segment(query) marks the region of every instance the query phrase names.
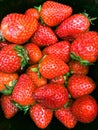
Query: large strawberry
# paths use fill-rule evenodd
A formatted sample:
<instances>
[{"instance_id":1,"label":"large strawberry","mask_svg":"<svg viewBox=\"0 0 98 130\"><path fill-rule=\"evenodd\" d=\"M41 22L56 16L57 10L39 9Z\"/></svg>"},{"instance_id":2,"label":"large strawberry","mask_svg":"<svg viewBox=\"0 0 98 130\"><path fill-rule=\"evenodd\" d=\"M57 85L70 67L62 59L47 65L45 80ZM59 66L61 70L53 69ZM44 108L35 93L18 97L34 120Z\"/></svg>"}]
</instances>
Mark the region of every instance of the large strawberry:
<instances>
[{"instance_id":1,"label":"large strawberry","mask_svg":"<svg viewBox=\"0 0 98 130\"><path fill-rule=\"evenodd\" d=\"M28 43L24 46L28 53L29 60L29 64L32 64L40 62L39 61L42 57L42 53L40 49L36 44L32 43Z\"/></svg>"},{"instance_id":2,"label":"large strawberry","mask_svg":"<svg viewBox=\"0 0 98 130\"><path fill-rule=\"evenodd\" d=\"M98 33L94 31L88 31L90 32L85 32L85 33L81 35L75 40L73 42L71 45L71 57L76 60L80 61L82 64L86 65L90 63L92 63L96 61L98 56Z\"/></svg>"},{"instance_id":3,"label":"large strawberry","mask_svg":"<svg viewBox=\"0 0 98 130\"><path fill-rule=\"evenodd\" d=\"M47 85L43 85L43 86L36 89L33 94L33 98L43 105L48 108L55 109L63 107L67 102L68 100L68 92L66 88L62 85L56 84L45 84Z\"/></svg>"},{"instance_id":4,"label":"large strawberry","mask_svg":"<svg viewBox=\"0 0 98 130\"><path fill-rule=\"evenodd\" d=\"M12 99L11 95L7 96L9 95L4 96L6 95L2 95L1 98L1 107L3 111L4 115L7 119L9 119L16 115L17 111L18 113L18 108L12 104L11 99L12 101Z\"/></svg>"},{"instance_id":5,"label":"large strawberry","mask_svg":"<svg viewBox=\"0 0 98 130\"><path fill-rule=\"evenodd\" d=\"M72 7L71 7L67 5L62 4L54 1L47 1L43 3L40 13L40 15L42 19L45 23L46 24L49 26L56 26L61 23L61 22L72 14Z\"/></svg>"},{"instance_id":6,"label":"large strawberry","mask_svg":"<svg viewBox=\"0 0 98 130\"><path fill-rule=\"evenodd\" d=\"M63 107L55 111L55 116L65 127L70 128L74 128L75 127L77 123L77 119L76 118L71 111L71 107L68 107L66 108Z\"/></svg>"},{"instance_id":7,"label":"large strawberry","mask_svg":"<svg viewBox=\"0 0 98 130\"><path fill-rule=\"evenodd\" d=\"M33 107L32 105L29 111L31 119L32 119L38 128L44 129L49 125L51 121L53 116L53 112L49 109L43 106L42 105L37 103L37 105L36 103Z\"/></svg>"},{"instance_id":8,"label":"large strawberry","mask_svg":"<svg viewBox=\"0 0 98 130\"><path fill-rule=\"evenodd\" d=\"M27 52L26 51L22 46L13 44L8 44L10 45L6 45L5 48L4 46L0 52L0 71L8 73L12 73L24 68L27 64L28 63L28 59L29 59L27 55Z\"/></svg>"},{"instance_id":9,"label":"large strawberry","mask_svg":"<svg viewBox=\"0 0 98 130\"><path fill-rule=\"evenodd\" d=\"M36 69L38 66L38 64L34 64L34 65L29 66L26 72L32 80L36 88L37 87L41 87L43 85L47 84L47 79L43 77L43 76L39 74L38 70Z\"/></svg>"},{"instance_id":10,"label":"large strawberry","mask_svg":"<svg viewBox=\"0 0 98 130\"><path fill-rule=\"evenodd\" d=\"M43 57L39 65L39 70L42 76L48 79L54 78L58 76L60 76L67 73L69 70L69 68L67 64L62 60L52 55L45 55L47 56Z\"/></svg>"},{"instance_id":11,"label":"large strawberry","mask_svg":"<svg viewBox=\"0 0 98 130\"><path fill-rule=\"evenodd\" d=\"M83 14L79 13L80 14L75 14L66 19L58 26L56 30L56 34L61 38L69 40L73 40L81 34L87 31L90 26L90 23L88 18Z\"/></svg>"},{"instance_id":12,"label":"large strawberry","mask_svg":"<svg viewBox=\"0 0 98 130\"><path fill-rule=\"evenodd\" d=\"M69 92L73 98L77 98L83 95L92 93L95 89L96 87L96 85L94 81L92 81L94 80L89 77L85 75L73 74L75 75L73 75L69 78L67 87L69 91Z\"/></svg>"},{"instance_id":13,"label":"large strawberry","mask_svg":"<svg viewBox=\"0 0 98 130\"><path fill-rule=\"evenodd\" d=\"M73 114L77 119L79 121L83 123L89 123L95 120L96 116L97 118L98 109L96 100L91 96L89 95L85 95L83 96L79 97L81 98L75 99L77 100L73 103L72 108L73 109L71 109Z\"/></svg>"},{"instance_id":14,"label":"large strawberry","mask_svg":"<svg viewBox=\"0 0 98 130\"><path fill-rule=\"evenodd\" d=\"M30 77L26 74L22 74L19 78L19 79L13 90L12 96L12 100L16 103L17 103L22 106L26 106L31 105L34 103L34 100L32 95L35 88L35 87Z\"/></svg>"},{"instance_id":15,"label":"large strawberry","mask_svg":"<svg viewBox=\"0 0 98 130\"><path fill-rule=\"evenodd\" d=\"M37 28L38 24L38 22L36 18L26 15L17 13L13 13L9 14L2 19L1 24L1 31L4 37L4 38L13 43L19 44L23 44L24 43L33 35Z\"/></svg>"},{"instance_id":16,"label":"large strawberry","mask_svg":"<svg viewBox=\"0 0 98 130\"><path fill-rule=\"evenodd\" d=\"M59 42L54 44L49 46L49 47L44 48L43 53L44 54L46 55L51 54L61 59L66 62L68 62L70 58L70 43L66 41L61 41Z\"/></svg>"},{"instance_id":17,"label":"large strawberry","mask_svg":"<svg viewBox=\"0 0 98 130\"><path fill-rule=\"evenodd\" d=\"M11 94L12 92L12 90L15 84L18 79L18 77L19 77L17 73L6 73L0 72L0 92L2 92L4 94Z\"/></svg>"},{"instance_id":18,"label":"large strawberry","mask_svg":"<svg viewBox=\"0 0 98 130\"><path fill-rule=\"evenodd\" d=\"M39 46L46 46L56 43L58 39L57 38L57 37L52 29L49 27L48 26L39 24L39 25L36 31L31 39L32 42Z\"/></svg>"}]
</instances>

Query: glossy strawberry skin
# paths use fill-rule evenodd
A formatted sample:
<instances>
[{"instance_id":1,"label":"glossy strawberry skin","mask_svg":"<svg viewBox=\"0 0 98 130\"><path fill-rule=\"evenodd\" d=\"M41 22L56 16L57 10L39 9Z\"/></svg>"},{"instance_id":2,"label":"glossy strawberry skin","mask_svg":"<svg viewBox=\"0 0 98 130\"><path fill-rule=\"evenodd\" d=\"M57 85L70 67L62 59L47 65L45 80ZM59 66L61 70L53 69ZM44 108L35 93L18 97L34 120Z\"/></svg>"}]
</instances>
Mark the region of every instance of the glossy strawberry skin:
<instances>
[{"instance_id":1,"label":"glossy strawberry skin","mask_svg":"<svg viewBox=\"0 0 98 130\"><path fill-rule=\"evenodd\" d=\"M72 108L73 109L71 109L73 114L77 119L79 121L83 123L89 123L93 121L94 121L97 116L97 110L98 112L97 108L98 110L97 106L97 102L96 101L92 96L88 95L84 95L84 96L79 97L81 98L75 99L77 100L73 103Z\"/></svg>"},{"instance_id":2,"label":"glossy strawberry skin","mask_svg":"<svg viewBox=\"0 0 98 130\"><path fill-rule=\"evenodd\" d=\"M66 108L63 107L55 111L55 116L65 127L70 128L74 128L76 126L77 122L77 120L75 116L73 115L71 111L71 107L68 107Z\"/></svg>"},{"instance_id":3,"label":"glossy strawberry skin","mask_svg":"<svg viewBox=\"0 0 98 130\"><path fill-rule=\"evenodd\" d=\"M63 21L57 28L55 32L56 32L57 35L61 38L69 40L73 40L77 37L83 33L87 31L90 26L90 23L87 17L83 14L76 14L72 15L68 18Z\"/></svg>"},{"instance_id":4,"label":"glossy strawberry skin","mask_svg":"<svg viewBox=\"0 0 98 130\"><path fill-rule=\"evenodd\" d=\"M27 105L30 105L34 103L34 100L32 96L33 92L35 88L35 87L30 77L26 74L22 74L19 78L19 79L13 90L12 97L13 101L19 104L20 105L25 105L23 106Z\"/></svg>"},{"instance_id":5,"label":"glossy strawberry skin","mask_svg":"<svg viewBox=\"0 0 98 130\"><path fill-rule=\"evenodd\" d=\"M18 113L18 108L12 104L11 99L12 101L12 99L11 95L7 96L3 95L1 97L1 107L3 111L5 118L9 119L16 115L17 111Z\"/></svg>"},{"instance_id":6,"label":"glossy strawberry skin","mask_svg":"<svg viewBox=\"0 0 98 130\"><path fill-rule=\"evenodd\" d=\"M11 87L11 83L16 80L18 80L18 76L19 77L17 73L9 73L11 74L7 73L0 72L0 91L2 91L6 89L5 85L9 86L10 87Z\"/></svg>"},{"instance_id":7,"label":"glossy strawberry skin","mask_svg":"<svg viewBox=\"0 0 98 130\"><path fill-rule=\"evenodd\" d=\"M18 44L22 44L26 42L26 41L30 39L30 38L36 30L38 25L38 22L36 18L29 16L21 14L16 13L12 13L10 14L9 14L2 19L1 24L1 31L5 39L6 39L10 42Z\"/></svg>"},{"instance_id":8,"label":"glossy strawberry skin","mask_svg":"<svg viewBox=\"0 0 98 130\"><path fill-rule=\"evenodd\" d=\"M39 75L39 72L35 72L32 70L38 67L38 64L33 64L35 65L31 65L30 68L29 66L26 72L32 80L36 88L39 87L43 86L43 85L47 84L47 79L42 76Z\"/></svg>"},{"instance_id":9,"label":"glossy strawberry skin","mask_svg":"<svg viewBox=\"0 0 98 130\"><path fill-rule=\"evenodd\" d=\"M96 61L98 56L98 33L94 31L90 31L88 32L87 32L81 35L75 40L73 42L71 45L71 53L72 53L78 57L79 57L83 60L85 60L89 62L91 62L91 63ZM80 62L82 63L81 59Z\"/></svg>"},{"instance_id":10,"label":"glossy strawberry skin","mask_svg":"<svg viewBox=\"0 0 98 130\"><path fill-rule=\"evenodd\" d=\"M46 24L49 26L56 26L61 23L61 22L72 14L72 8L70 6L66 5L53 1L47 1L43 3L41 10L40 15L42 19L45 23Z\"/></svg>"},{"instance_id":11,"label":"glossy strawberry skin","mask_svg":"<svg viewBox=\"0 0 98 130\"><path fill-rule=\"evenodd\" d=\"M51 121L53 116L53 112L49 109L43 106L42 105L37 103L37 105L36 103L33 107L32 105L29 111L31 119L32 119L38 128L44 129L49 125Z\"/></svg>"},{"instance_id":12,"label":"glossy strawberry skin","mask_svg":"<svg viewBox=\"0 0 98 130\"><path fill-rule=\"evenodd\" d=\"M78 97L82 96L86 94L89 94L93 92L95 90L96 86L95 82L93 81L94 80L89 77L85 75L73 74L75 75L73 75L69 78L67 87L69 91L69 92L73 98L80 98Z\"/></svg>"},{"instance_id":13,"label":"glossy strawberry skin","mask_svg":"<svg viewBox=\"0 0 98 130\"><path fill-rule=\"evenodd\" d=\"M37 9L33 8L29 8L25 11L25 15L29 15L27 16L33 17L37 19L39 19L40 15L39 17L39 13Z\"/></svg>"},{"instance_id":14,"label":"glossy strawberry skin","mask_svg":"<svg viewBox=\"0 0 98 130\"><path fill-rule=\"evenodd\" d=\"M61 41L56 43L52 45L51 45L48 47L44 48L44 50L42 51L44 55L52 54L53 55L61 59L66 62L68 62L70 58L70 43L66 41Z\"/></svg>"},{"instance_id":15,"label":"glossy strawberry skin","mask_svg":"<svg viewBox=\"0 0 98 130\"><path fill-rule=\"evenodd\" d=\"M36 44L32 43L28 43L24 46L28 53L29 59L29 64L32 64L40 62L39 61L42 57L42 53L40 49Z\"/></svg>"},{"instance_id":16,"label":"glossy strawberry skin","mask_svg":"<svg viewBox=\"0 0 98 130\"><path fill-rule=\"evenodd\" d=\"M42 76L48 79L54 78L58 76L60 76L67 73L69 71L69 67L68 66L65 62L58 58L51 55L46 55L46 57L44 57L40 63L39 70Z\"/></svg>"},{"instance_id":17,"label":"glossy strawberry skin","mask_svg":"<svg viewBox=\"0 0 98 130\"><path fill-rule=\"evenodd\" d=\"M33 94L33 98L43 105L44 106L48 108L55 109L62 107L67 103L68 99L68 93L67 89L63 86L58 84L45 84L47 85L43 85L42 87L36 89Z\"/></svg>"},{"instance_id":18,"label":"glossy strawberry skin","mask_svg":"<svg viewBox=\"0 0 98 130\"><path fill-rule=\"evenodd\" d=\"M39 24L39 25L36 31L31 39L31 43L32 42L39 46L46 46L56 43L58 39L57 38L57 37L53 31L50 27Z\"/></svg>"},{"instance_id":19,"label":"glossy strawberry skin","mask_svg":"<svg viewBox=\"0 0 98 130\"><path fill-rule=\"evenodd\" d=\"M0 41L0 50L5 46L9 44L10 43L6 42Z\"/></svg>"}]
</instances>

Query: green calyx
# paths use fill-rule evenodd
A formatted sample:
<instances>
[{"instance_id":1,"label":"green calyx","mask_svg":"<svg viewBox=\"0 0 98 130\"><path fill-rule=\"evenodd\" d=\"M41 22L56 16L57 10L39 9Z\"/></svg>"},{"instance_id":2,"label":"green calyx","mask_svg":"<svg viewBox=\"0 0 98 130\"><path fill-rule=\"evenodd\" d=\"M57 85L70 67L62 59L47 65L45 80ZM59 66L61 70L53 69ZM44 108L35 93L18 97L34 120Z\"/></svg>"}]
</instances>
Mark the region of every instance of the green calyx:
<instances>
[{"instance_id":1,"label":"green calyx","mask_svg":"<svg viewBox=\"0 0 98 130\"><path fill-rule=\"evenodd\" d=\"M39 13L41 10L41 5L37 6L34 6L34 8L38 10Z\"/></svg>"},{"instance_id":2,"label":"green calyx","mask_svg":"<svg viewBox=\"0 0 98 130\"><path fill-rule=\"evenodd\" d=\"M6 88L1 91L0 92L5 95L9 95L13 93L12 92L14 88L15 84L16 86L17 80L14 80L10 82L10 85L5 85L7 84L4 85L5 87Z\"/></svg>"},{"instance_id":3,"label":"green calyx","mask_svg":"<svg viewBox=\"0 0 98 130\"><path fill-rule=\"evenodd\" d=\"M71 53L70 56L72 59L72 60L76 60L80 62L81 64L86 66L91 65L93 65L93 63L88 62L90 61L84 60L80 57L76 55L73 53Z\"/></svg>"},{"instance_id":4,"label":"green calyx","mask_svg":"<svg viewBox=\"0 0 98 130\"><path fill-rule=\"evenodd\" d=\"M15 49L17 51L17 55L21 58L21 71L28 63L29 59L27 51L25 50L23 46L17 45L14 47L14 51Z\"/></svg>"}]
</instances>

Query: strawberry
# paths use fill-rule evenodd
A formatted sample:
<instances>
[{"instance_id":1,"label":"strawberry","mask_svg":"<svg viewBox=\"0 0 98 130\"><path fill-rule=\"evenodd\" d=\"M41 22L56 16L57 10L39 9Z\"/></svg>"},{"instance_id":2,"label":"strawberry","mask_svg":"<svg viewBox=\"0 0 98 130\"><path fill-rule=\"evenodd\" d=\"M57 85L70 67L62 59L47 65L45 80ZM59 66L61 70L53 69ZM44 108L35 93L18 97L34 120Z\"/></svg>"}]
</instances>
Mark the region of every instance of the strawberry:
<instances>
[{"instance_id":1,"label":"strawberry","mask_svg":"<svg viewBox=\"0 0 98 130\"><path fill-rule=\"evenodd\" d=\"M61 59L66 62L68 62L70 58L70 43L66 41L61 41L59 42L54 44L49 46L50 47L45 47L43 50L43 54L46 55L51 54Z\"/></svg>"},{"instance_id":2,"label":"strawberry","mask_svg":"<svg viewBox=\"0 0 98 130\"><path fill-rule=\"evenodd\" d=\"M17 111L18 113L18 108L12 104L11 99L12 101L12 99L11 95L5 95L7 96L3 95L1 97L1 107L3 111L5 118L9 119L16 115Z\"/></svg>"},{"instance_id":3,"label":"strawberry","mask_svg":"<svg viewBox=\"0 0 98 130\"><path fill-rule=\"evenodd\" d=\"M2 19L1 24L1 31L5 39L6 39L10 42L18 44L22 44L26 42L28 40L29 40L32 35L33 35L37 28L38 24L38 20L36 18L22 14L14 13L12 13L7 15Z\"/></svg>"},{"instance_id":4,"label":"strawberry","mask_svg":"<svg viewBox=\"0 0 98 130\"><path fill-rule=\"evenodd\" d=\"M57 38L57 37L54 32L50 27L39 24L39 25L36 31L31 39L31 43L32 42L39 46L46 46L56 43L58 39Z\"/></svg>"},{"instance_id":5,"label":"strawberry","mask_svg":"<svg viewBox=\"0 0 98 130\"><path fill-rule=\"evenodd\" d=\"M30 77L26 74L22 74L19 78L19 79L15 86L13 90L12 97L13 101L16 103L17 103L22 106L26 106L30 105L34 103L34 100L32 96L33 92L35 88L35 87Z\"/></svg>"},{"instance_id":6,"label":"strawberry","mask_svg":"<svg viewBox=\"0 0 98 130\"><path fill-rule=\"evenodd\" d=\"M26 50L22 47L23 46L12 44L10 44L2 48L2 50L0 52L0 71L7 73L13 73L19 70L24 68L27 64L28 62L28 58Z\"/></svg>"},{"instance_id":7,"label":"strawberry","mask_svg":"<svg viewBox=\"0 0 98 130\"><path fill-rule=\"evenodd\" d=\"M73 98L78 98L83 95L92 93L95 89L96 87L96 85L94 81L92 81L94 80L89 77L85 75L73 74L75 75L73 75L69 78L67 87L69 91L69 92Z\"/></svg>"},{"instance_id":8,"label":"strawberry","mask_svg":"<svg viewBox=\"0 0 98 130\"><path fill-rule=\"evenodd\" d=\"M38 128L44 129L49 125L51 121L53 116L53 112L49 109L43 106L42 105L37 103L37 105L36 103L33 107L32 105L29 111L31 119L32 119Z\"/></svg>"},{"instance_id":9,"label":"strawberry","mask_svg":"<svg viewBox=\"0 0 98 130\"><path fill-rule=\"evenodd\" d=\"M66 108L63 107L55 111L55 113L54 113L56 118L66 127L69 128L74 128L75 127L77 123L77 119L76 118L71 111L71 107L68 107Z\"/></svg>"},{"instance_id":10,"label":"strawberry","mask_svg":"<svg viewBox=\"0 0 98 130\"><path fill-rule=\"evenodd\" d=\"M72 42L71 47L71 55L72 59L78 60L79 62L85 65L89 65L87 64L92 63L96 61L98 56L98 33L94 31L88 31L90 32L86 32L78 37L77 39Z\"/></svg>"},{"instance_id":11,"label":"strawberry","mask_svg":"<svg viewBox=\"0 0 98 130\"><path fill-rule=\"evenodd\" d=\"M38 64L33 64L35 65L32 65L28 67L26 72L32 80L35 86L37 87L41 87L43 85L47 84L47 79L40 75L37 69L36 71L37 66L38 68Z\"/></svg>"},{"instance_id":12,"label":"strawberry","mask_svg":"<svg viewBox=\"0 0 98 130\"><path fill-rule=\"evenodd\" d=\"M47 1L43 3L40 13L40 15L45 24L47 24L47 25L52 27L55 26L56 26L61 23L61 22L72 14L72 7L71 7L67 5L62 4L54 1Z\"/></svg>"},{"instance_id":13,"label":"strawberry","mask_svg":"<svg viewBox=\"0 0 98 130\"><path fill-rule=\"evenodd\" d=\"M44 56L39 65L39 70L42 76L48 79L54 78L58 76L60 76L67 73L69 70L69 68L67 64L62 60L54 56L50 55L46 55L45 58Z\"/></svg>"},{"instance_id":14,"label":"strawberry","mask_svg":"<svg viewBox=\"0 0 98 130\"><path fill-rule=\"evenodd\" d=\"M85 66L78 61L73 60L75 61L71 60L68 65L69 65L69 69L71 74L80 74L87 75L89 71L89 66Z\"/></svg>"},{"instance_id":15,"label":"strawberry","mask_svg":"<svg viewBox=\"0 0 98 130\"><path fill-rule=\"evenodd\" d=\"M77 37L83 33L87 31L90 26L90 22L88 18L84 14L78 13L80 14L74 14L70 16L70 17L66 19L57 27L55 31L58 36L63 39L66 39L70 41L71 40L73 40Z\"/></svg>"},{"instance_id":16,"label":"strawberry","mask_svg":"<svg viewBox=\"0 0 98 130\"><path fill-rule=\"evenodd\" d=\"M4 41L0 41L0 50L5 46L9 44L8 42Z\"/></svg>"},{"instance_id":17,"label":"strawberry","mask_svg":"<svg viewBox=\"0 0 98 130\"><path fill-rule=\"evenodd\" d=\"M11 94L12 92L12 90L15 84L13 84L17 82L15 81L17 81L19 76L18 75L17 73L8 73L0 72L0 92L2 92L4 94Z\"/></svg>"},{"instance_id":18,"label":"strawberry","mask_svg":"<svg viewBox=\"0 0 98 130\"><path fill-rule=\"evenodd\" d=\"M67 102L68 100L68 92L66 88L62 85L56 84L45 84L47 85L43 85L43 86L36 89L33 94L33 98L43 105L48 108L55 109L63 107Z\"/></svg>"},{"instance_id":19,"label":"strawberry","mask_svg":"<svg viewBox=\"0 0 98 130\"><path fill-rule=\"evenodd\" d=\"M25 15L27 15L31 17L33 17L37 19L39 19L40 15L39 17L39 13L37 9L35 8L29 8L25 11Z\"/></svg>"},{"instance_id":20,"label":"strawberry","mask_svg":"<svg viewBox=\"0 0 98 130\"><path fill-rule=\"evenodd\" d=\"M24 46L28 53L29 61L30 64L38 63L39 61L42 57L42 53L40 49L36 44L32 43L28 43Z\"/></svg>"},{"instance_id":21,"label":"strawberry","mask_svg":"<svg viewBox=\"0 0 98 130\"><path fill-rule=\"evenodd\" d=\"M72 106L72 110L71 108L73 114L77 119L79 121L83 123L89 123L95 120L96 116L97 118L98 109L96 100L94 99L95 98L89 95L85 95L83 96L82 96L77 99L76 100L73 104Z\"/></svg>"}]
</instances>

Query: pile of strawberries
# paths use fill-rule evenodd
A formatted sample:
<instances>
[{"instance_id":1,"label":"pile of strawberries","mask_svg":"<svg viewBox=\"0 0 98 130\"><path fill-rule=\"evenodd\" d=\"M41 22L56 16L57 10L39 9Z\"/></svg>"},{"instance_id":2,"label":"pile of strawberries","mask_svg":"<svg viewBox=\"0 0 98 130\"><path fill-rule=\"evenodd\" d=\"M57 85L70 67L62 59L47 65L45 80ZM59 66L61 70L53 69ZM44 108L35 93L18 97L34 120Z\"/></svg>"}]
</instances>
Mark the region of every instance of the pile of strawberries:
<instances>
[{"instance_id":1,"label":"pile of strawberries","mask_svg":"<svg viewBox=\"0 0 98 130\"><path fill-rule=\"evenodd\" d=\"M94 64L98 59L98 32L92 31L90 30L91 20L86 13L82 14L82 13L73 14L73 8L67 5L53 1L45 1L41 6L27 9L23 14L15 13L11 13L5 16L2 20L0 24L0 88L0 105L4 114L4 116L8 119L12 118L19 111L29 112L31 119L35 123L37 127L44 129L50 124L54 115L66 128L71 128L75 127L78 121L84 123L89 123L95 120L98 114L98 104L94 97L92 96L92 92L96 89L96 85L92 78L88 76L89 66Z\"/></svg>"}]
</instances>

